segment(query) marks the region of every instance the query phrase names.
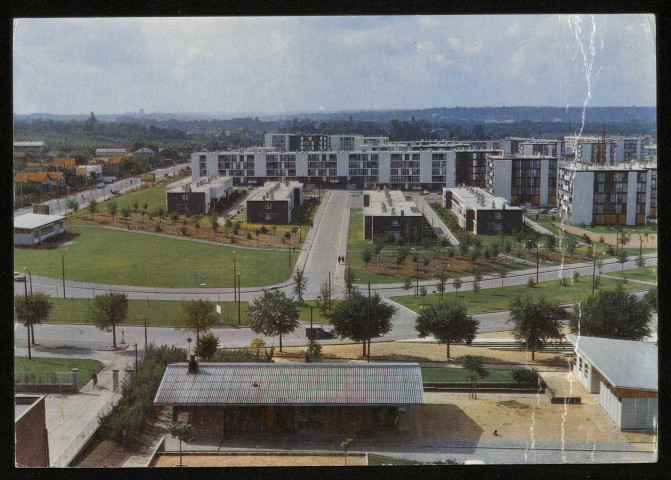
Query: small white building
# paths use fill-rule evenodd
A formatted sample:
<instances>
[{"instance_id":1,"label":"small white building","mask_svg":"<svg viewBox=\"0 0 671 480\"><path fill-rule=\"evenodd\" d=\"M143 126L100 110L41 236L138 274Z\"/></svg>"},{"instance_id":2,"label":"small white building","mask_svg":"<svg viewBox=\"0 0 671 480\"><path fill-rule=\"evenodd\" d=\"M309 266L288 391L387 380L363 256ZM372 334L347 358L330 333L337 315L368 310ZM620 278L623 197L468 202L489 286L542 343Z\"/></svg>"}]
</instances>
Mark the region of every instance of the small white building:
<instances>
[{"instance_id":1,"label":"small white building","mask_svg":"<svg viewBox=\"0 0 671 480\"><path fill-rule=\"evenodd\" d=\"M566 337L574 346L573 374L589 392L597 398L600 405L621 430L655 430L658 424L658 349L655 343L594 337L567 335Z\"/></svg>"},{"instance_id":2,"label":"small white building","mask_svg":"<svg viewBox=\"0 0 671 480\"><path fill-rule=\"evenodd\" d=\"M47 238L53 237L65 232L65 217L56 215L47 215L30 213L14 218L14 245L21 245L32 246L37 245Z\"/></svg>"},{"instance_id":3,"label":"small white building","mask_svg":"<svg viewBox=\"0 0 671 480\"><path fill-rule=\"evenodd\" d=\"M102 178L102 165L82 165L76 167L76 174L84 176L91 179L98 179L98 180Z\"/></svg>"}]
</instances>

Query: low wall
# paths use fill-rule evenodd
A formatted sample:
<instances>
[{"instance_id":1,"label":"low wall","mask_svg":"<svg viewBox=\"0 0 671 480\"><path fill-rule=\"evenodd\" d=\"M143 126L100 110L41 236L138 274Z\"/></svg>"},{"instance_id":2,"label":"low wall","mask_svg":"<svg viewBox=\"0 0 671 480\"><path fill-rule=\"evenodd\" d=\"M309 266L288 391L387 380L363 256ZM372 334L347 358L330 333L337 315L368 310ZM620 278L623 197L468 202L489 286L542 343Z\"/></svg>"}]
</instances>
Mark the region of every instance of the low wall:
<instances>
[{"instance_id":1,"label":"low wall","mask_svg":"<svg viewBox=\"0 0 671 480\"><path fill-rule=\"evenodd\" d=\"M75 385L69 384L15 384L14 391L17 393L78 393L79 389Z\"/></svg>"},{"instance_id":2,"label":"low wall","mask_svg":"<svg viewBox=\"0 0 671 480\"><path fill-rule=\"evenodd\" d=\"M545 383L541 381L540 388L538 383L534 382L477 382L476 389L480 392L506 392L511 393L544 392L546 388ZM424 382L424 391L470 391L472 386L471 382Z\"/></svg>"}]
</instances>

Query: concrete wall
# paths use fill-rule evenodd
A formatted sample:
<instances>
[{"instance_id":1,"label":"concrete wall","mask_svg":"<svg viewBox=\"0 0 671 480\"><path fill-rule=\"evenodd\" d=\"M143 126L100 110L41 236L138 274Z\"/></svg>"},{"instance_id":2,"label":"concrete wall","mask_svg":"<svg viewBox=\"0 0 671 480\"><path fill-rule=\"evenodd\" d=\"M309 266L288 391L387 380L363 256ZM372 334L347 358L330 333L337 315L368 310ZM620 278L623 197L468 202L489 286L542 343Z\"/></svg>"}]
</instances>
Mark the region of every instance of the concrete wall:
<instances>
[{"instance_id":1,"label":"concrete wall","mask_svg":"<svg viewBox=\"0 0 671 480\"><path fill-rule=\"evenodd\" d=\"M45 402L44 396L37 400L15 423L15 461L17 466L32 467L49 467L49 462L48 441L46 425Z\"/></svg>"},{"instance_id":2,"label":"concrete wall","mask_svg":"<svg viewBox=\"0 0 671 480\"><path fill-rule=\"evenodd\" d=\"M266 200L262 201L247 201L247 223L266 224L289 224L291 220L289 205L288 201ZM271 208L267 209L265 204L269 204Z\"/></svg>"},{"instance_id":3,"label":"concrete wall","mask_svg":"<svg viewBox=\"0 0 671 480\"><path fill-rule=\"evenodd\" d=\"M571 221L572 225L578 225L582 224L589 225L593 222L593 205L594 183L594 172L590 171L584 172L575 172L573 179L573 199L572 204L573 212Z\"/></svg>"}]
</instances>

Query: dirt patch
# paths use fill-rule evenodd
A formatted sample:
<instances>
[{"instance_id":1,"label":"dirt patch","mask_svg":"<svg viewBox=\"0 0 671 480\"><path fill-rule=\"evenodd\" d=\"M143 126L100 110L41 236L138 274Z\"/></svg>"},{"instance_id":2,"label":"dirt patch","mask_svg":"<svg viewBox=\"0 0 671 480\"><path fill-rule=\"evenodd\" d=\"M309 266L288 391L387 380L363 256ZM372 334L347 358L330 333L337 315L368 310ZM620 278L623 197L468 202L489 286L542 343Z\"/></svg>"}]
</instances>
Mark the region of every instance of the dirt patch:
<instances>
[{"instance_id":1,"label":"dirt patch","mask_svg":"<svg viewBox=\"0 0 671 480\"><path fill-rule=\"evenodd\" d=\"M598 242L603 236L604 243L616 246L619 239L619 235L615 233L597 233L584 230L574 226L557 224L553 224L554 228L562 229L571 234L579 236L587 235L593 242ZM632 233L626 246L632 248L640 248L642 243L642 248L657 248L657 234L649 234L647 239L643 234L639 239L639 234Z\"/></svg>"},{"instance_id":2,"label":"dirt patch","mask_svg":"<svg viewBox=\"0 0 671 480\"><path fill-rule=\"evenodd\" d=\"M427 426L421 432L430 436L424 438L493 438L530 441L608 442L613 443L627 442L627 438L599 406L595 404L562 405L550 403L545 395L495 394L478 393L477 401L469 398L467 393L425 392L425 399L427 403L426 407L418 409L420 427ZM492 434L496 428L497 435Z\"/></svg>"},{"instance_id":3,"label":"dirt patch","mask_svg":"<svg viewBox=\"0 0 671 480\"><path fill-rule=\"evenodd\" d=\"M366 455L349 454L346 461L344 455L257 455L253 454L221 455L189 455L183 456L183 464L192 467L224 467L228 466L249 467L274 466L356 466L366 465ZM173 467L179 464L179 456L160 454L155 460L152 466L157 467Z\"/></svg>"},{"instance_id":4,"label":"dirt patch","mask_svg":"<svg viewBox=\"0 0 671 480\"><path fill-rule=\"evenodd\" d=\"M640 432L627 431L622 432L629 442L634 446L635 450L640 451L652 451L659 448L658 441L659 443L658 434L651 432Z\"/></svg>"}]
</instances>

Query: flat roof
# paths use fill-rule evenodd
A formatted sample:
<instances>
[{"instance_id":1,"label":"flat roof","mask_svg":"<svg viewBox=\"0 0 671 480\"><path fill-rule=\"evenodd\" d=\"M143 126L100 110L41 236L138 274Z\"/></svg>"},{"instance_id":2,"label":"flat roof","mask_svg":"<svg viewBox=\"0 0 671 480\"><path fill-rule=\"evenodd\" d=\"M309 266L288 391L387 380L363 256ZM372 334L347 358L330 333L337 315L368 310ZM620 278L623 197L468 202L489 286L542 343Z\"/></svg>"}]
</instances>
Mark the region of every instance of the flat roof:
<instances>
[{"instance_id":1,"label":"flat roof","mask_svg":"<svg viewBox=\"0 0 671 480\"><path fill-rule=\"evenodd\" d=\"M295 188L302 188L304 184L294 181L288 182L267 182L261 187L250 195L247 201L289 201Z\"/></svg>"},{"instance_id":2,"label":"flat roof","mask_svg":"<svg viewBox=\"0 0 671 480\"><path fill-rule=\"evenodd\" d=\"M423 385L420 366L416 363L321 363L317 364L301 363L201 363L196 374L188 374L188 362L168 365L154 400L154 405L167 406L183 405L202 406L251 405L347 406L360 405L424 405Z\"/></svg>"},{"instance_id":3,"label":"flat roof","mask_svg":"<svg viewBox=\"0 0 671 480\"><path fill-rule=\"evenodd\" d=\"M364 215L385 216L417 216L423 215L418 211L414 202L407 200L402 192L397 190L387 190L385 191L364 191L363 195L369 195L370 203L368 207L364 207L363 211Z\"/></svg>"},{"instance_id":4,"label":"flat roof","mask_svg":"<svg viewBox=\"0 0 671 480\"><path fill-rule=\"evenodd\" d=\"M33 229L42 227L66 218L64 216L56 215L47 215L31 213L28 213L14 218L14 228Z\"/></svg>"},{"instance_id":5,"label":"flat roof","mask_svg":"<svg viewBox=\"0 0 671 480\"><path fill-rule=\"evenodd\" d=\"M201 192L209 190L212 187L225 184L230 182L232 185L232 177L218 177L207 181L206 179L175 187L169 190L168 189L168 193L179 193L187 191L185 188L189 187L191 192Z\"/></svg>"},{"instance_id":6,"label":"flat roof","mask_svg":"<svg viewBox=\"0 0 671 480\"><path fill-rule=\"evenodd\" d=\"M504 208L512 210L522 210L518 207L510 206L508 201L501 197L497 197L480 188L468 188L450 187L442 189L451 192L453 196L457 198L467 209L478 210L500 210Z\"/></svg>"},{"instance_id":7,"label":"flat roof","mask_svg":"<svg viewBox=\"0 0 671 480\"><path fill-rule=\"evenodd\" d=\"M575 171L642 171L657 168L657 162L643 163L619 163L607 165L602 165L578 162L564 161L560 161L557 167Z\"/></svg>"},{"instance_id":8,"label":"flat roof","mask_svg":"<svg viewBox=\"0 0 671 480\"><path fill-rule=\"evenodd\" d=\"M17 141L12 144L16 147L40 147L42 146L46 143L42 141Z\"/></svg>"},{"instance_id":9,"label":"flat roof","mask_svg":"<svg viewBox=\"0 0 671 480\"><path fill-rule=\"evenodd\" d=\"M587 358L608 381L613 387L641 390L658 391L658 347L655 343L595 337L579 336L570 334L565 336L583 356Z\"/></svg>"}]
</instances>

